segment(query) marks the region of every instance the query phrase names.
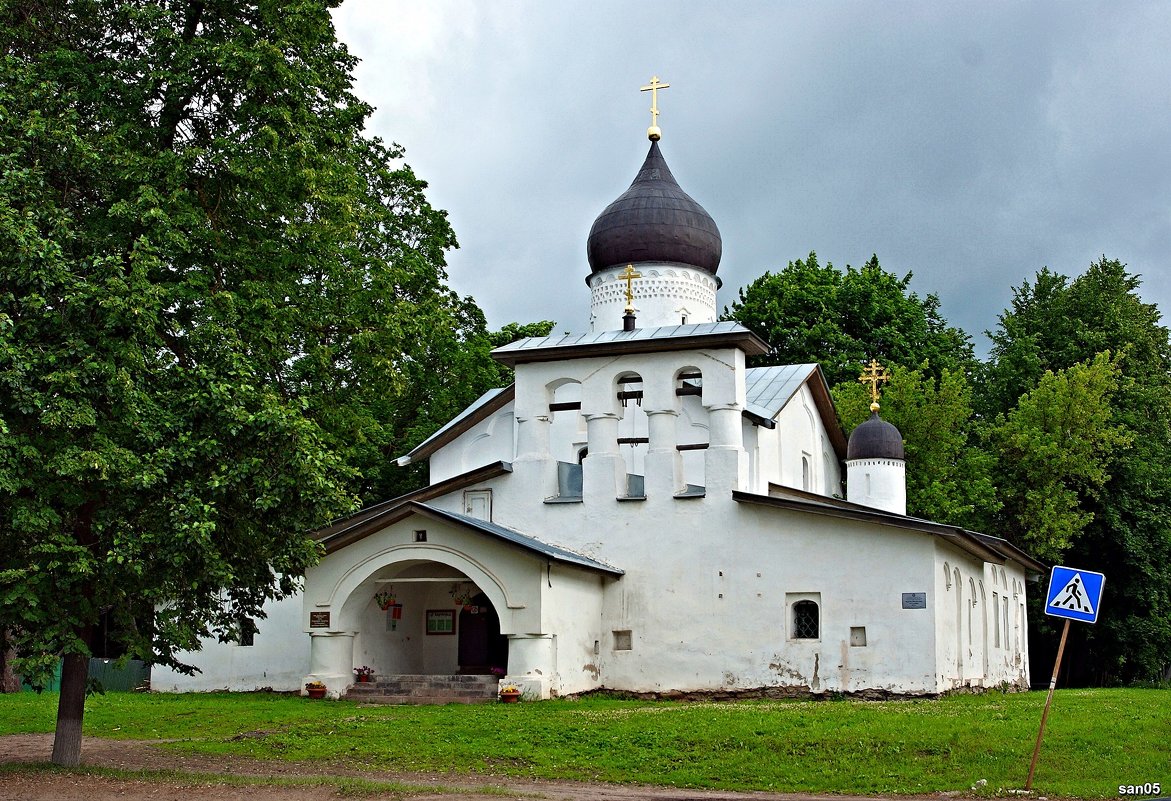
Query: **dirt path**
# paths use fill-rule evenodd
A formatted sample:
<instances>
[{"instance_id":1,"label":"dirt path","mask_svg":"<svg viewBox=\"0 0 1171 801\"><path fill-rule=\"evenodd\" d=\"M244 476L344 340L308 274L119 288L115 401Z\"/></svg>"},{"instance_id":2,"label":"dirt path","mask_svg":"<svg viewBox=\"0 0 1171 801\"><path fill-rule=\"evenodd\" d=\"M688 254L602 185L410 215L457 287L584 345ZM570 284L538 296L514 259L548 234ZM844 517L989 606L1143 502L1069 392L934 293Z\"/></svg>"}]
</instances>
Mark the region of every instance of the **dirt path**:
<instances>
[{"instance_id":1,"label":"dirt path","mask_svg":"<svg viewBox=\"0 0 1171 801\"><path fill-rule=\"evenodd\" d=\"M498 801L503 798L564 800L631 801L796 801L818 797L777 794L711 792L652 787L528 780L506 777L449 776L383 771L358 771L342 766L175 753L150 742L85 738L82 750L83 766L130 770L173 770L192 775L178 780L112 779L78 772L0 774L0 801L97 801L110 798L138 801L223 801L246 798L252 801L332 801L341 798L336 781L340 778L360 778L409 786L400 792L361 796L369 798L407 798L417 801L437 799L468 801ZM49 763L52 747L52 734L0 736L0 763ZM295 786L252 786L215 783L222 776L289 779L299 783ZM834 796L831 801L850 801L843 796ZM322 779L326 782L315 787L311 782Z\"/></svg>"}]
</instances>

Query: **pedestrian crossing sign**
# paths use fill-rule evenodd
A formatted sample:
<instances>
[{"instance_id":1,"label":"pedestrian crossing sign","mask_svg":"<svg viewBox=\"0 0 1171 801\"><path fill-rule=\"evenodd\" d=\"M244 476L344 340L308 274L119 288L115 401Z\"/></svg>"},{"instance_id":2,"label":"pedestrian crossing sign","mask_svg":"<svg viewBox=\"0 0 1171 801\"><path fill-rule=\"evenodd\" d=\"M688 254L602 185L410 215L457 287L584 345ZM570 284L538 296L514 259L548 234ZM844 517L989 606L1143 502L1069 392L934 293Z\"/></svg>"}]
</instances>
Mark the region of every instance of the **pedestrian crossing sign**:
<instances>
[{"instance_id":1,"label":"pedestrian crossing sign","mask_svg":"<svg viewBox=\"0 0 1171 801\"><path fill-rule=\"evenodd\" d=\"M1053 566L1044 611L1049 615L1090 623L1095 623L1097 619L1105 577L1102 573L1061 566Z\"/></svg>"}]
</instances>

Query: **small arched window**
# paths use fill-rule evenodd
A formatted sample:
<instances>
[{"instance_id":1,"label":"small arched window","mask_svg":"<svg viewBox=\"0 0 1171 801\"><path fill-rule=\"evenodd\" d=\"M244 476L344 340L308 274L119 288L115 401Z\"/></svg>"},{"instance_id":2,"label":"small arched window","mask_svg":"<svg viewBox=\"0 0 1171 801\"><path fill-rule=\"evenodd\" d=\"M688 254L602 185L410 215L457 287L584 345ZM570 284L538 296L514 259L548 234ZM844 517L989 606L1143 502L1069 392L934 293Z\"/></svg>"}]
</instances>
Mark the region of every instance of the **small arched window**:
<instances>
[{"instance_id":1,"label":"small arched window","mask_svg":"<svg viewBox=\"0 0 1171 801\"><path fill-rule=\"evenodd\" d=\"M816 602L809 600L802 600L794 603L792 607L792 625L793 639L819 639L819 608Z\"/></svg>"}]
</instances>

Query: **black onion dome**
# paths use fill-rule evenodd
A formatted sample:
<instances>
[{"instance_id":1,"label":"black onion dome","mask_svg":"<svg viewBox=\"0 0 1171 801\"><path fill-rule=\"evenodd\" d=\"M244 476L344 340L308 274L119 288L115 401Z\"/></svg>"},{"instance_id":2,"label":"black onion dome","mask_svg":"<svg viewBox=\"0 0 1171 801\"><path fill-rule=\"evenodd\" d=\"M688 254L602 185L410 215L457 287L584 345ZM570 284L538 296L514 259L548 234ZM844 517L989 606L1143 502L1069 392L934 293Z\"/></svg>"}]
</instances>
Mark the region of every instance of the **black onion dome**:
<instances>
[{"instance_id":1,"label":"black onion dome","mask_svg":"<svg viewBox=\"0 0 1171 801\"><path fill-rule=\"evenodd\" d=\"M883 458L904 460L905 456L903 440L900 432L894 425L881 419L877 412L872 412L868 420L856 427L849 437L847 449L847 460Z\"/></svg>"},{"instance_id":2,"label":"black onion dome","mask_svg":"<svg viewBox=\"0 0 1171 801\"><path fill-rule=\"evenodd\" d=\"M715 275L722 255L722 240L714 220L701 206L679 187L660 152L657 141L652 143L646 159L630 188L604 209L594 222L587 241L587 254L592 273L629 263L650 262L677 263L698 268Z\"/></svg>"}]
</instances>

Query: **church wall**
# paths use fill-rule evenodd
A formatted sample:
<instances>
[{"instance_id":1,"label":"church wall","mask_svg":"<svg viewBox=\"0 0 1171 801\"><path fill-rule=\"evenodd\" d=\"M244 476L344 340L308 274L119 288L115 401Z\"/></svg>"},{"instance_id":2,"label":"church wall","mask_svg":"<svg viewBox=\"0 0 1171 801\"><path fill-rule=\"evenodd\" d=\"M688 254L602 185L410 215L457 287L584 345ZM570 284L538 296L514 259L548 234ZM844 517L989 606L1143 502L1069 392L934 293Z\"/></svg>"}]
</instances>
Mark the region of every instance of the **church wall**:
<instances>
[{"instance_id":1,"label":"church wall","mask_svg":"<svg viewBox=\"0 0 1171 801\"><path fill-rule=\"evenodd\" d=\"M191 676L183 675L160 665L151 669L151 689L160 692L249 691L270 688L276 691L295 691L300 689L301 681L309 666L309 640L301 632L301 597L294 596L278 601L271 601L263 606L268 617L256 621L257 630L252 647L220 642L213 638L203 640L200 652L180 654L180 660L200 666L201 672Z\"/></svg>"},{"instance_id":2,"label":"church wall","mask_svg":"<svg viewBox=\"0 0 1171 801\"><path fill-rule=\"evenodd\" d=\"M624 514L614 533L621 546L599 548L599 556L627 569L627 575L607 588L600 666L603 686L641 692L799 685L816 692L843 691L877 687L905 693L934 692L934 628L930 612L898 608L902 591L929 592L932 549L925 534L896 532L877 535L872 527L819 517L746 507L727 499L716 512L709 497L693 514L658 520L649 504ZM819 594L822 632L815 643L790 638L790 599L801 593ZM866 627L866 646L850 646L851 628ZM908 660L908 654L922 654L919 660Z\"/></svg>"},{"instance_id":3,"label":"church wall","mask_svg":"<svg viewBox=\"0 0 1171 801\"><path fill-rule=\"evenodd\" d=\"M1023 688L1028 686L1027 627L1023 604L1024 600L1025 574L1022 567L1012 562L1002 565L981 562L940 541L936 546L936 594L941 599L936 611L938 680L943 690L967 687L993 687L1006 684Z\"/></svg>"},{"instance_id":4,"label":"church wall","mask_svg":"<svg viewBox=\"0 0 1171 801\"><path fill-rule=\"evenodd\" d=\"M600 643L602 636L603 599L605 587L616 581L594 571L575 568L564 564L553 564L547 572L543 592L541 633L553 638L549 668L544 671L547 689L556 695L583 692L600 686L595 643ZM514 671L522 666L510 664L509 679L517 675Z\"/></svg>"},{"instance_id":5,"label":"church wall","mask_svg":"<svg viewBox=\"0 0 1171 801\"><path fill-rule=\"evenodd\" d=\"M485 465L500 461L511 462L515 453L513 405L509 404L485 420L481 421L431 456L429 462L429 482L435 483Z\"/></svg>"},{"instance_id":6,"label":"church wall","mask_svg":"<svg viewBox=\"0 0 1171 801\"><path fill-rule=\"evenodd\" d=\"M1005 682L1027 686L1030 677L1027 653L1027 619L1024 602L1026 577L1022 568L1014 563L1010 562L1004 565L984 564L983 583L986 590L986 598L984 622L988 632L988 683L994 685Z\"/></svg>"},{"instance_id":7,"label":"church wall","mask_svg":"<svg viewBox=\"0 0 1171 801\"><path fill-rule=\"evenodd\" d=\"M842 473L840 464L808 386L803 384L799 391L777 415L777 427L771 431L772 445L767 452L771 458L763 459L761 464L769 469L761 475L765 483L762 491L767 491L767 481L828 496L842 496ZM762 432L761 438L769 435Z\"/></svg>"}]
</instances>

